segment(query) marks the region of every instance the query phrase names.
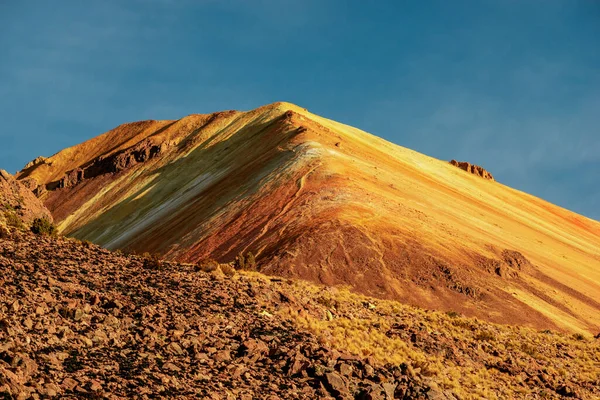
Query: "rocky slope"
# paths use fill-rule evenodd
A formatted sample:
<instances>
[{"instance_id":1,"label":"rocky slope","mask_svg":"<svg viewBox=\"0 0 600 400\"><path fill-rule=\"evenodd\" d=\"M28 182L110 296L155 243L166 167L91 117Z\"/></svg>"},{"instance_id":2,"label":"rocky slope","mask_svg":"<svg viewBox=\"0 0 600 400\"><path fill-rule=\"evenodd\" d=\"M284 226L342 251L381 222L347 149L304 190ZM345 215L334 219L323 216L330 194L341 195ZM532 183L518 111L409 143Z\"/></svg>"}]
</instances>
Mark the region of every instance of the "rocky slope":
<instances>
[{"instance_id":1,"label":"rocky slope","mask_svg":"<svg viewBox=\"0 0 600 400\"><path fill-rule=\"evenodd\" d=\"M29 225L37 218L45 218L52 222L52 215L44 205L41 200L34 195L31 190L18 181L10 174L4 170L0 170L0 225L23 226Z\"/></svg>"},{"instance_id":2,"label":"rocky slope","mask_svg":"<svg viewBox=\"0 0 600 400\"><path fill-rule=\"evenodd\" d=\"M227 263L248 250L256 255L261 273L300 278L332 285L349 285L361 293L442 310L452 310L492 321L594 333L600 324L600 224L494 181L464 172L452 165L390 143L362 131L313 114L289 103L277 103L246 112L229 111L206 115L191 115L176 121L147 121L125 124L91 140L30 164L17 176L36 191L52 213L63 233L114 249L158 252L169 260L193 262L211 257ZM471 172L487 175L473 167Z\"/></svg>"},{"instance_id":3,"label":"rocky slope","mask_svg":"<svg viewBox=\"0 0 600 400\"><path fill-rule=\"evenodd\" d=\"M341 290L247 272L235 272L223 265L208 273L190 264L162 263L154 259L115 253L72 239L41 237L15 232L0 241L0 395L7 399L50 398L120 398L311 399L320 398L359 399L596 398L600 395L600 340L486 323L456 315L419 310L399 303L360 296Z\"/></svg>"}]
</instances>

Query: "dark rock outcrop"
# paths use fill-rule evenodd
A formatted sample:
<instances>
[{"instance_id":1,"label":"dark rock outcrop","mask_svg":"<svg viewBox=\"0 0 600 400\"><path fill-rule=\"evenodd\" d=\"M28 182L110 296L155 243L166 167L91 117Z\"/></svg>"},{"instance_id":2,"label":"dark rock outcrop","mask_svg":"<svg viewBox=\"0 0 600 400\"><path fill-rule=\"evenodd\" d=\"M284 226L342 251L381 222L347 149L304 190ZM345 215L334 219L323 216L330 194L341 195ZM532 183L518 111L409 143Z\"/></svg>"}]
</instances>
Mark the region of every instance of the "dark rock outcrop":
<instances>
[{"instance_id":1,"label":"dark rock outcrop","mask_svg":"<svg viewBox=\"0 0 600 400\"><path fill-rule=\"evenodd\" d=\"M451 160L449 163L470 173L486 179L494 181L495 180L492 174L480 166L472 164L468 162L462 162L454 160Z\"/></svg>"},{"instance_id":2,"label":"dark rock outcrop","mask_svg":"<svg viewBox=\"0 0 600 400\"><path fill-rule=\"evenodd\" d=\"M162 154L168 146L164 143L158 144L154 144L149 138L132 147L107 156L97 158L79 168L74 169L66 173L60 180L48 184L46 188L49 190L74 186L86 179L90 179L102 175L112 173L116 173L132 167L137 164L145 162Z\"/></svg>"}]
</instances>

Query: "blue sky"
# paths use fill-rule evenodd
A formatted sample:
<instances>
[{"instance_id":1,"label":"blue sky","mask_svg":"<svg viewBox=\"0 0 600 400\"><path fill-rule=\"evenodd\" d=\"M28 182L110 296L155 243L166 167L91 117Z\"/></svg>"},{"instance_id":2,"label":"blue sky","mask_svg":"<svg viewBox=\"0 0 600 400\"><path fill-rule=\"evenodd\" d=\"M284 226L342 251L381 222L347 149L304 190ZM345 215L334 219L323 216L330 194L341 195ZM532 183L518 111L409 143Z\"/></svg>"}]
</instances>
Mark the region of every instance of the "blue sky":
<instances>
[{"instance_id":1,"label":"blue sky","mask_svg":"<svg viewBox=\"0 0 600 400\"><path fill-rule=\"evenodd\" d=\"M231 109L249 109L276 101L288 101L307 107L310 111L358 127L396 143L441 159L462 159L483 165L501 182L596 219L600 219L600 2L592 0L353 1L223 0L154 0L52 1L0 0L0 167L14 172L38 155L49 155L108 130L124 122L145 119L175 119L189 114Z\"/></svg>"}]
</instances>

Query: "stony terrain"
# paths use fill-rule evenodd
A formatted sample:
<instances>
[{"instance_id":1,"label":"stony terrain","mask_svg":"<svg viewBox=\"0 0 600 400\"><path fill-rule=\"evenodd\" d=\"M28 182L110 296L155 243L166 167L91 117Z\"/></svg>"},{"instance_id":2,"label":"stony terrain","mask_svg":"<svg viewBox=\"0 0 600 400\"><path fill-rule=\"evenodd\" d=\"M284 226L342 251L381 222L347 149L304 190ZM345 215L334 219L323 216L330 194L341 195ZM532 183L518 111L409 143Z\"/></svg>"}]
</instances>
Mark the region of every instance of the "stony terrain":
<instances>
[{"instance_id":1,"label":"stony terrain","mask_svg":"<svg viewBox=\"0 0 600 400\"><path fill-rule=\"evenodd\" d=\"M360 296L341 288L328 288L302 282L235 270L225 265L213 268L160 261L154 257L118 254L79 240L40 236L14 231L0 238L0 393L5 399L48 398L151 398L162 397L232 399L304 399L327 398L351 399L558 398L564 397L590 399L600 396L600 341L586 335L572 335L491 324L449 313L426 311L397 303Z\"/></svg>"}]
</instances>

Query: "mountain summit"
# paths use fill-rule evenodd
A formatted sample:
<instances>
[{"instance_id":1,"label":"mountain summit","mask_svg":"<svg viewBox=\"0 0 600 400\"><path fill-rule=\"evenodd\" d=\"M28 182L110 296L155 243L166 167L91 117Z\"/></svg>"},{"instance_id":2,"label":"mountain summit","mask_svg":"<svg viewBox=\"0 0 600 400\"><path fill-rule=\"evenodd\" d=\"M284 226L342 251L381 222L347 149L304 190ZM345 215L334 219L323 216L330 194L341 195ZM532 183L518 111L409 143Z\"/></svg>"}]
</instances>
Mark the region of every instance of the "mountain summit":
<instances>
[{"instance_id":1,"label":"mountain summit","mask_svg":"<svg viewBox=\"0 0 600 400\"><path fill-rule=\"evenodd\" d=\"M260 272L306 279L327 284L345 284L364 294L396 299L422 307L457 311L496 322L507 322L545 328L597 332L600 322L600 223L495 182L489 173L476 165L466 168L420 154L344 124L325 119L289 103L274 103L248 112L228 111L204 115L191 115L175 121L144 121L125 124L86 142L64 150L48 158L38 157L16 176L35 192L50 210L62 233L115 249L159 253L169 260L195 262L210 258L223 262L233 261L238 254L254 253Z\"/></svg>"}]
</instances>

